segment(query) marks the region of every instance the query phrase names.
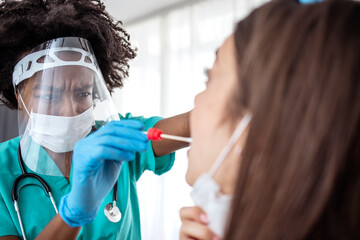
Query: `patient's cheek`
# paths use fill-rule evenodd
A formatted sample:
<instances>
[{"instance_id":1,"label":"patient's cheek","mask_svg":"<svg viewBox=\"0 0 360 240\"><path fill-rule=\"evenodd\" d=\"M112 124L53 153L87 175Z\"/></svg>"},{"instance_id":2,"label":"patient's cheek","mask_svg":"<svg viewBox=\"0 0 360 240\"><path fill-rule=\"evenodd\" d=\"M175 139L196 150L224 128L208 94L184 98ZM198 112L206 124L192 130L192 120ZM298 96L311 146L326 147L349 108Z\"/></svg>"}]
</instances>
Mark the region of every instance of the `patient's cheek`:
<instances>
[{"instance_id":1,"label":"patient's cheek","mask_svg":"<svg viewBox=\"0 0 360 240\"><path fill-rule=\"evenodd\" d=\"M188 170L185 177L187 183L191 186L193 185L193 180L190 173L189 172L189 168Z\"/></svg>"}]
</instances>

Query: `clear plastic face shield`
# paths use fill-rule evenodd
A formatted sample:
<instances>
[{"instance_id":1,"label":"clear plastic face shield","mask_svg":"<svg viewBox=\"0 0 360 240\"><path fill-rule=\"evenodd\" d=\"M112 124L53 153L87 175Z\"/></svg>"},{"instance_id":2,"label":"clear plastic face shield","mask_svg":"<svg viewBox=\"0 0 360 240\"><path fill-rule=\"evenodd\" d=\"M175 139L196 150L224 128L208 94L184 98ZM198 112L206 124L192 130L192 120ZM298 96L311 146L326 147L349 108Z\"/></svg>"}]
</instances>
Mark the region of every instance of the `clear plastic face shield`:
<instances>
[{"instance_id":1,"label":"clear plastic face shield","mask_svg":"<svg viewBox=\"0 0 360 240\"><path fill-rule=\"evenodd\" d=\"M21 153L22 158L27 167L39 174L58 176L69 176L73 148L76 142L85 137L93 130L96 124L102 124L114 120L119 120L117 112L90 44L86 39L75 37L66 37L48 41L36 47L19 61L13 71L13 83L19 104L19 111L18 124L19 128Z\"/></svg>"}]
</instances>

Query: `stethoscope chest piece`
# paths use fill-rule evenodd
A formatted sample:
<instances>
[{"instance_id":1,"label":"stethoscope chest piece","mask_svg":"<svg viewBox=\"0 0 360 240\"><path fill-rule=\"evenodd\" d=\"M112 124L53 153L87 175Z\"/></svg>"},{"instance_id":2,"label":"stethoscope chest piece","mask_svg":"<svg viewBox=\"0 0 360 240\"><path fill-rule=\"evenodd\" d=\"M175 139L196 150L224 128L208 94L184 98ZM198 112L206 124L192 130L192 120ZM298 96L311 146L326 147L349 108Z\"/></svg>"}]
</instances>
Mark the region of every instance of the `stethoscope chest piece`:
<instances>
[{"instance_id":1,"label":"stethoscope chest piece","mask_svg":"<svg viewBox=\"0 0 360 240\"><path fill-rule=\"evenodd\" d=\"M119 209L116 205L116 204L115 200L113 205L113 203L109 203L105 206L104 211L105 216L109 219L108 220L115 223L120 221L121 217L121 213Z\"/></svg>"}]
</instances>

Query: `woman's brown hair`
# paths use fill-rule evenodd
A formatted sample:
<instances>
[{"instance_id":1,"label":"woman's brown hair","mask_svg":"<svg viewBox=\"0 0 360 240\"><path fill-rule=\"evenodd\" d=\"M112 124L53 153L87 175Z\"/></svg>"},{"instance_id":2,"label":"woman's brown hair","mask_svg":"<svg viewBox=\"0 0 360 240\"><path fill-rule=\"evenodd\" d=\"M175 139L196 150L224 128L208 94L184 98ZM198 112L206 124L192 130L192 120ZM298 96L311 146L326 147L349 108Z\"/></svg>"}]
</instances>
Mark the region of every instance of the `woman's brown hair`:
<instances>
[{"instance_id":1,"label":"woman's brown hair","mask_svg":"<svg viewBox=\"0 0 360 240\"><path fill-rule=\"evenodd\" d=\"M251 40L242 62L240 77L248 85L248 100L251 107L253 116L237 182L231 214L225 239L360 239L360 3L349 1L327 1L320 3L305 5L276 1L270 3L258 10Z\"/></svg>"}]
</instances>

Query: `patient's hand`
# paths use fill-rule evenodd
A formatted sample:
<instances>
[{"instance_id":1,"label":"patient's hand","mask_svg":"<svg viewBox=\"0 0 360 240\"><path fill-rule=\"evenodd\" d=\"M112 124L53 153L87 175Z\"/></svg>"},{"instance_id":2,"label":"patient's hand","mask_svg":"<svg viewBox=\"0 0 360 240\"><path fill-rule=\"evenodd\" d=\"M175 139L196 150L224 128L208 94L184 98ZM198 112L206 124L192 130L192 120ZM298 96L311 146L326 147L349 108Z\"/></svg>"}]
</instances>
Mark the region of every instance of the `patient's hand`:
<instances>
[{"instance_id":1,"label":"patient's hand","mask_svg":"<svg viewBox=\"0 0 360 240\"><path fill-rule=\"evenodd\" d=\"M221 240L221 238L214 234L207 226L208 222L206 213L200 208L195 206L196 207L185 207L180 210L180 216L182 224L180 231L180 240L187 240L191 239L198 240Z\"/></svg>"}]
</instances>

